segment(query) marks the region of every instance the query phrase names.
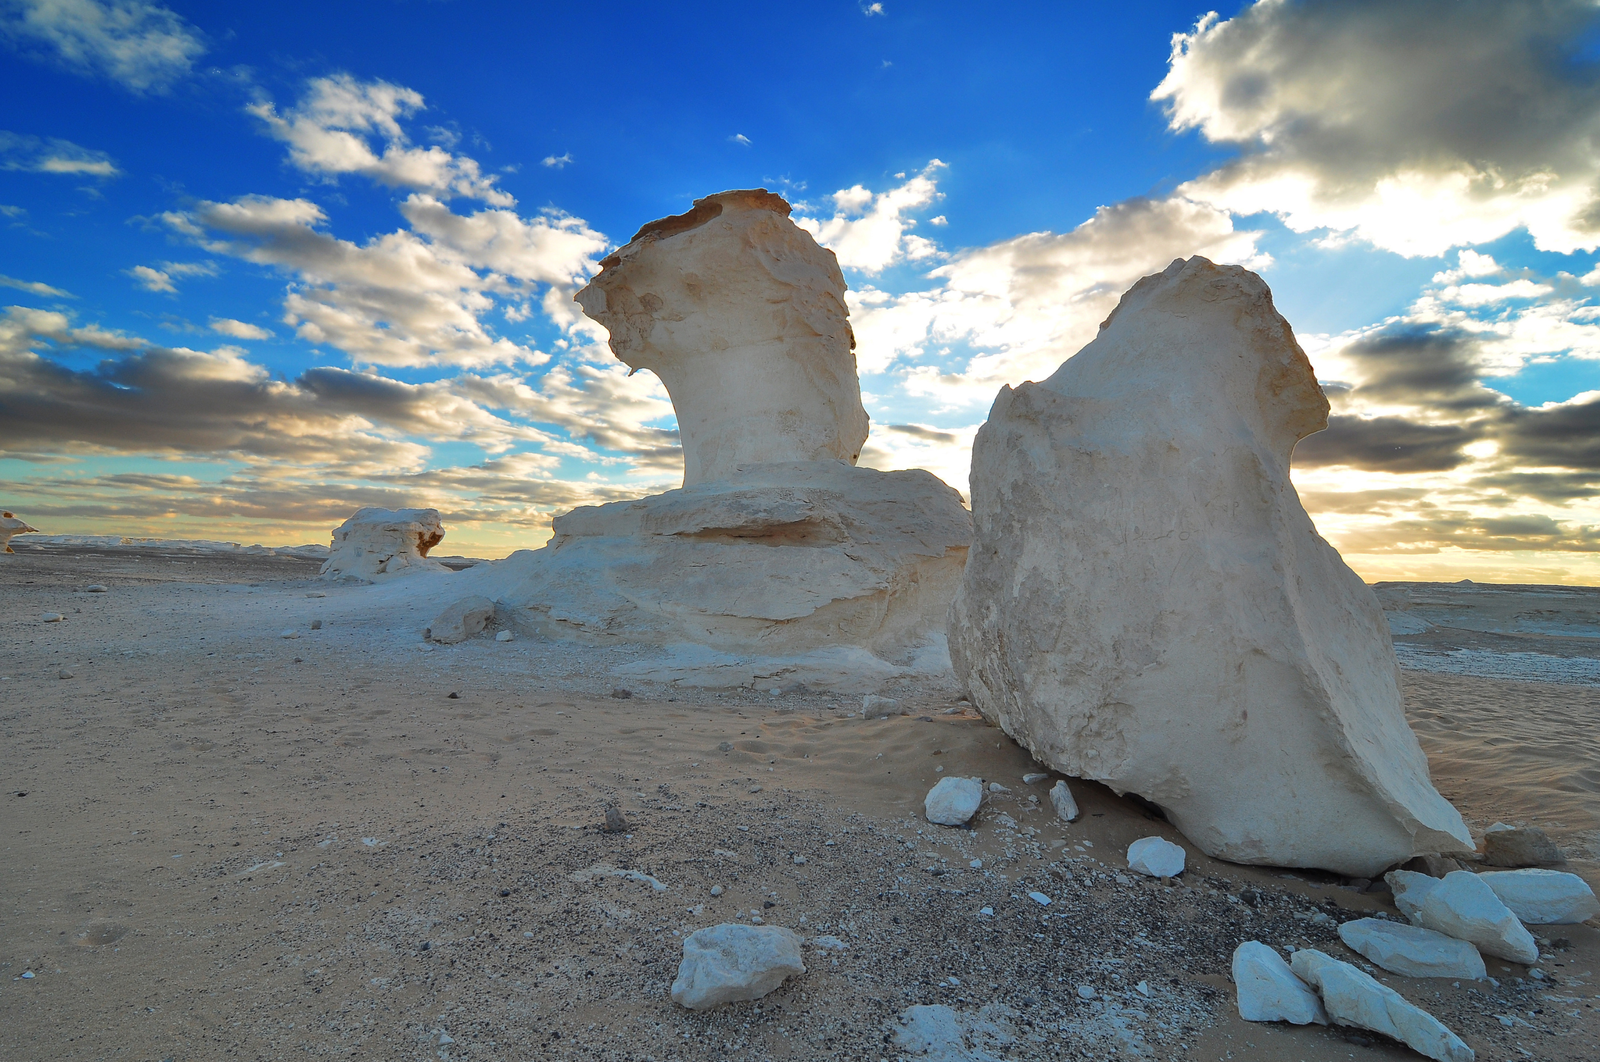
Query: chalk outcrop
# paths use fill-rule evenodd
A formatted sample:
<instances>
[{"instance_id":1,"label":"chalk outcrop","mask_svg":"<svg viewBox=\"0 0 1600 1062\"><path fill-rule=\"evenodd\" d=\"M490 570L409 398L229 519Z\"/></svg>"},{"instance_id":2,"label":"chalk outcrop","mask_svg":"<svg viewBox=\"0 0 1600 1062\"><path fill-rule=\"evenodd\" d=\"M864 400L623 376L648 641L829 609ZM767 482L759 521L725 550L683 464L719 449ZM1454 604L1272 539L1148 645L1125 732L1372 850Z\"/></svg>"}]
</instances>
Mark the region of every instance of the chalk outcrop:
<instances>
[{"instance_id":1,"label":"chalk outcrop","mask_svg":"<svg viewBox=\"0 0 1600 1062\"><path fill-rule=\"evenodd\" d=\"M1289 479L1290 454L1298 440L1325 427L1329 407L1306 357L1258 275L1193 257L1137 282L1102 326L1099 336L1045 381L1003 388L974 444L971 484L976 536L951 616L950 649L957 675L982 713L1051 767L1151 799L1203 852L1236 862L1313 867L1369 877L1419 852L1472 851L1462 818L1430 783L1427 762L1403 715L1397 663L1381 609L1372 592L1316 532Z\"/></svg>"},{"instance_id":2,"label":"chalk outcrop","mask_svg":"<svg viewBox=\"0 0 1600 1062\"><path fill-rule=\"evenodd\" d=\"M1487 872L1478 876L1522 923L1538 925L1553 924L1577 924L1600 915L1600 900L1584 880L1575 874L1541 869L1522 869L1510 871Z\"/></svg>"},{"instance_id":3,"label":"chalk outcrop","mask_svg":"<svg viewBox=\"0 0 1600 1062\"><path fill-rule=\"evenodd\" d=\"M0 511L0 552L7 553L15 553L10 545L10 541L15 535L30 533L38 533L38 529L29 525L9 511Z\"/></svg>"},{"instance_id":4,"label":"chalk outcrop","mask_svg":"<svg viewBox=\"0 0 1600 1062\"><path fill-rule=\"evenodd\" d=\"M808 685L870 692L905 672L948 667L943 630L971 537L971 520L957 492L924 470L885 472L853 465L866 435L841 275L834 257L788 219L788 204L766 191L739 191L699 199L692 212L646 225L577 297L586 312L609 329L614 353L629 365L658 372L672 397L684 450L684 487L637 500L582 507L556 518L547 548L515 554L492 573L507 620L554 638L661 646L664 655L627 664L627 677L686 685Z\"/></svg>"},{"instance_id":5,"label":"chalk outcrop","mask_svg":"<svg viewBox=\"0 0 1600 1062\"><path fill-rule=\"evenodd\" d=\"M1455 871L1438 880L1419 874L1396 871L1385 876L1394 891L1396 907L1415 924L1472 944L1481 952L1514 961L1531 964L1538 962L1538 948L1531 934L1483 878L1468 871Z\"/></svg>"},{"instance_id":6,"label":"chalk outcrop","mask_svg":"<svg viewBox=\"0 0 1600 1062\"><path fill-rule=\"evenodd\" d=\"M423 571L449 571L446 566L428 558L428 552L444 538L445 532L439 512L433 508L392 510L365 506L333 531L330 554L320 571L321 576L371 582L386 577Z\"/></svg>"},{"instance_id":7,"label":"chalk outcrop","mask_svg":"<svg viewBox=\"0 0 1600 1062\"><path fill-rule=\"evenodd\" d=\"M1342 923L1337 932L1345 944L1384 970L1410 977L1439 977L1480 980L1486 976L1486 969L1480 954L1472 944L1423 927L1376 918L1364 918Z\"/></svg>"},{"instance_id":8,"label":"chalk outcrop","mask_svg":"<svg viewBox=\"0 0 1600 1062\"><path fill-rule=\"evenodd\" d=\"M835 459L854 464L868 435L868 418L862 406L843 279L835 257L789 219L790 205L778 195L758 189L727 191L696 200L688 213L645 224L629 243L601 262L602 270L576 297L586 314L608 328L613 354L634 369L649 369L659 376L672 399L684 454L684 486L725 479L745 465Z\"/></svg>"},{"instance_id":9,"label":"chalk outcrop","mask_svg":"<svg viewBox=\"0 0 1600 1062\"><path fill-rule=\"evenodd\" d=\"M1288 963L1272 948L1258 941L1247 941L1237 947L1232 957L1231 972L1236 988L1237 1007L1243 1020L1255 1022L1285 1021L1295 1024L1328 1024L1328 1018L1319 999L1309 986L1293 973Z\"/></svg>"},{"instance_id":10,"label":"chalk outcrop","mask_svg":"<svg viewBox=\"0 0 1600 1062\"><path fill-rule=\"evenodd\" d=\"M1394 991L1355 967L1313 949L1295 951L1290 964L1293 973L1317 990L1328 1015L1335 1024L1367 1029L1400 1041L1426 1057L1441 1062L1473 1062L1476 1054L1460 1038L1430 1014L1410 1003Z\"/></svg>"},{"instance_id":11,"label":"chalk outcrop","mask_svg":"<svg viewBox=\"0 0 1600 1062\"><path fill-rule=\"evenodd\" d=\"M727 1002L758 999L776 989L787 977L806 973L801 954L802 937L787 928L726 923L698 930L684 939L683 956L671 992L671 999L690 1010L706 1010Z\"/></svg>"}]
</instances>

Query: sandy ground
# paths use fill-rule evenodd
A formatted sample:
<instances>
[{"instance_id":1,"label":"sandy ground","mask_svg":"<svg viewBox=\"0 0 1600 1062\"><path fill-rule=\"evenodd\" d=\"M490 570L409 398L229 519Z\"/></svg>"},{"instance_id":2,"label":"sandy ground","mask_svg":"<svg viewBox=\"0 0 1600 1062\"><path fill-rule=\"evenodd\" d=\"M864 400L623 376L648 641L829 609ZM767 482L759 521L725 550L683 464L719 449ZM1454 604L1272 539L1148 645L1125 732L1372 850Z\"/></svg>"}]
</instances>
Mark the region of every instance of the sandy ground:
<instances>
[{"instance_id":1,"label":"sandy ground","mask_svg":"<svg viewBox=\"0 0 1600 1062\"><path fill-rule=\"evenodd\" d=\"M702 693L619 685L610 673L630 652L483 639L425 654L415 647L426 616L374 613L360 589L317 584L314 564L287 558L26 548L0 566L0 1059L889 1059L922 1057L897 1039L906 1007L944 1003L966 1022L967 1042L945 1058L1401 1059L1416 1055L1351 1030L1250 1025L1237 1019L1226 966L1241 939L1321 948L1351 961L1334 933L1337 922L1388 907L1388 897L1328 875L1239 867L1190 853L1190 870L1172 886L1125 873L1125 845L1143 835L1183 839L1152 812L1097 786L1073 782L1084 816L1071 826L1054 819L1028 756L935 681L891 691L912 714L868 721L853 701L806 691ZM1440 786L1478 829L1497 819L1546 825L1596 884L1598 688L1408 673L1408 703ZM1543 980L1491 959L1497 986L1383 978L1452 1027L1486 1059L1590 1060L1600 1054L1600 932L1587 925L1545 928ZM667 998L685 934L704 925L757 918L808 934L807 972L763 1000L694 1015ZM1004 783L969 831L932 828L919 817L923 794L942 774L977 775ZM599 830L607 803L623 809L630 833Z\"/></svg>"}]
</instances>

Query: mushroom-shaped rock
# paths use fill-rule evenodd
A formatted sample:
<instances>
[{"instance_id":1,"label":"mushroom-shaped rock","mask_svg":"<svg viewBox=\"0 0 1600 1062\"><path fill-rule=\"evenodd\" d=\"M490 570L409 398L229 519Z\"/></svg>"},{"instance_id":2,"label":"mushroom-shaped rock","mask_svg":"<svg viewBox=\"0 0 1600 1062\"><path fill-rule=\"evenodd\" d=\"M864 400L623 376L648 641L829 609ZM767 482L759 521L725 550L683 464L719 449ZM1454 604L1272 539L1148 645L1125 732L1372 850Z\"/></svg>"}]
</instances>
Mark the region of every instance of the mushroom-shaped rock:
<instances>
[{"instance_id":1,"label":"mushroom-shaped rock","mask_svg":"<svg viewBox=\"0 0 1600 1062\"><path fill-rule=\"evenodd\" d=\"M1285 1021L1295 1024L1328 1024L1328 1018L1319 999L1309 986L1293 973L1287 962L1272 948L1258 941L1247 941L1237 947L1232 957L1231 972L1236 988L1236 1000L1241 1017L1248 1021L1259 1022Z\"/></svg>"},{"instance_id":2,"label":"mushroom-shaped rock","mask_svg":"<svg viewBox=\"0 0 1600 1062\"><path fill-rule=\"evenodd\" d=\"M1474 1062L1475 1052L1434 1017L1407 1001L1396 992L1355 967L1313 949L1302 949L1295 952L1290 964L1294 974L1318 990L1329 1018L1336 1024L1367 1029L1400 1041L1426 1057L1441 1062Z\"/></svg>"},{"instance_id":3,"label":"mushroom-shaped rock","mask_svg":"<svg viewBox=\"0 0 1600 1062\"><path fill-rule=\"evenodd\" d=\"M38 529L31 526L24 521L18 518L11 511L0 511L0 552L7 553L15 553L9 544L12 537L20 534L37 533Z\"/></svg>"},{"instance_id":4,"label":"mushroom-shaped rock","mask_svg":"<svg viewBox=\"0 0 1600 1062\"><path fill-rule=\"evenodd\" d=\"M690 212L645 224L627 245L603 261L601 271L576 297L586 314L607 327L614 355L634 369L648 368L659 376L673 400L684 454L684 485L729 478L741 465L837 459L854 464L867 437L868 419L861 402L843 279L835 257L789 219L789 203L764 189L721 192L695 201Z\"/></svg>"},{"instance_id":5,"label":"mushroom-shaped rock","mask_svg":"<svg viewBox=\"0 0 1600 1062\"><path fill-rule=\"evenodd\" d=\"M802 937L787 928L726 923L698 930L684 939L682 960L671 990L671 999L690 1010L705 1010L727 1002L758 999L776 989L786 977L805 973L801 953Z\"/></svg>"},{"instance_id":6,"label":"mushroom-shaped rock","mask_svg":"<svg viewBox=\"0 0 1600 1062\"><path fill-rule=\"evenodd\" d=\"M1522 922L1529 924L1577 924L1600 915L1600 901L1586 882L1575 874L1541 869L1521 869L1512 871L1486 872L1478 876Z\"/></svg>"},{"instance_id":7,"label":"mushroom-shaped rock","mask_svg":"<svg viewBox=\"0 0 1600 1062\"><path fill-rule=\"evenodd\" d=\"M1457 811L1432 787L1425 757L1402 712L1399 668L1381 608L1372 591L1317 533L1289 478L1290 455L1298 440L1326 426L1329 407L1308 360L1258 275L1196 257L1138 281L1088 344L1046 381L1002 388L974 444L971 478L975 539L950 618L950 651L957 675L982 713L1052 768L1151 799L1203 852L1235 862L1323 868L1367 878L1419 852L1471 851L1471 838Z\"/></svg>"},{"instance_id":8,"label":"mushroom-shaped rock","mask_svg":"<svg viewBox=\"0 0 1600 1062\"><path fill-rule=\"evenodd\" d=\"M976 814L983 797L983 781L977 778L945 777L935 784L925 796L925 815L929 821L939 825L952 826L963 826Z\"/></svg>"},{"instance_id":9,"label":"mushroom-shaped rock","mask_svg":"<svg viewBox=\"0 0 1600 1062\"><path fill-rule=\"evenodd\" d=\"M422 571L448 571L448 567L427 558L428 552L442 540L445 534L439 512L433 508L392 510L365 506L333 531L330 554L320 571L321 576L371 582L383 577Z\"/></svg>"},{"instance_id":10,"label":"mushroom-shaped rock","mask_svg":"<svg viewBox=\"0 0 1600 1062\"><path fill-rule=\"evenodd\" d=\"M1384 970L1410 977L1445 977L1457 979L1483 979L1487 973L1481 956L1472 944L1423 927L1376 918L1362 918L1341 924L1337 932L1345 944Z\"/></svg>"}]
</instances>

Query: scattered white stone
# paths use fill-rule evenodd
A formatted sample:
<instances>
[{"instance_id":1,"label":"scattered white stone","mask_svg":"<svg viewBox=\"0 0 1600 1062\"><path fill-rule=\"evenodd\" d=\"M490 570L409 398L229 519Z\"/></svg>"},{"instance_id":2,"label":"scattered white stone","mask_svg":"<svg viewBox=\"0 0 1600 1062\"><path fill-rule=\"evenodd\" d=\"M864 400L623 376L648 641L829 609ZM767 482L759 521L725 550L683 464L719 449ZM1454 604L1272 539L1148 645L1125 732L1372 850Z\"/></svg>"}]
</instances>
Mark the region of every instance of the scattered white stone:
<instances>
[{"instance_id":1,"label":"scattered white stone","mask_svg":"<svg viewBox=\"0 0 1600 1062\"><path fill-rule=\"evenodd\" d=\"M1042 892L1034 891L1028 893L1029 898L1042 906L1046 906L1050 905L1052 901L1050 897Z\"/></svg>"},{"instance_id":2,"label":"scattered white stone","mask_svg":"<svg viewBox=\"0 0 1600 1062\"><path fill-rule=\"evenodd\" d=\"M805 865L807 862L807 856L797 854L793 856L793 863L796 865Z\"/></svg>"},{"instance_id":3,"label":"scattered white stone","mask_svg":"<svg viewBox=\"0 0 1600 1062\"><path fill-rule=\"evenodd\" d=\"M423 637L443 644L455 644L481 633L494 613L494 601L480 595L472 595L454 601L438 614L423 632Z\"/></svg>"},{"instance_id":4,"label":"scattered white stone","mask_svg":"<svg viewBox=\"0 0 1600 1062\"><path fill-rule=\"evenodd\" d=\"M1419 872L1396 870L1385 874L1384 879L1391 889L1397 909L1406 917L1414 923L1418 922L1418 913L1423 900L1441 880Z\"/></svg>"},{"instance_id":5,"label":"scattered white stone","mask_svg":"<svg viewBox=\"0 0 1600 1062\"><path fill-rule=\"evenodd\" d=\"M969 862L969 867L972 869L982 869L983 864L981 859L975 858Z\"/></svg>"},{"instance_id":6,"label":"scattered white stone","mask_svg":"<svg viewBox=\"0 0 1600 1062\"><path fill-rule=\"evenodd\" d=\"M849 945L836 936L828 935L821 935L811 939L811 945L823 951L839 951L848 950Z\"/></svg>"},{"instance_id":7,"label":"scattered white stone","mask_svg":"<svg viewBox=\"0 0 1600 1062\"><path fill-rule=\"evenodd\" d=\"M711 886L710 895L714 897L719 897L724 894L725 890L723 886L719 884Z\"/></svg>"},{"instance_id":8,"label":"scattered white stone","mask_svg":"<svg viewBox=\"0 0 1600 1062\"><path fill-rule=\"evenodd\" d=\"M925 796L925 815L931 823L948 826L958 826L966 824L978 810L983 796L983 783L981 779L956 777L942 778Z\"/></svg>"},{"instance_id":9,"label":"scattered white stone","mask_svg":"<svg viewBox=\"0 0 1600 1062\"><path fill-rule=\"evenodd\" d=\"M304 597L311 598L325 598L327 593L320 591L314 591L312 592L306 592Z\"/></svg>"},{"instance_id":10,"label":"scattered white stone","mask_svg":"<svg viewBox=\"0 0 1600 1062\"><path fill-rule=\"evenodd\" d=\"M1247 941L1236 948L1232 958L1232 976L1236 986L1237 1005L1242 1018L1253 1022L1284 1021L1302 1025L1313 1023L1327 1025L1328 1020L1320 1001L1310 987L1292 972L1289 966L1274 949L1258 941ZM1147 985L1142 993L1149 994Z\"/></svg>"},{"instance_id":11,"label":"scattered white stone","mask_svg":"<svg viewBox=\"0 0 1600 1062\"><path fill-rule=\"evenodd\" d=\"M1093 986L1085 984L1077 986L1076 993L1081 999L1087 1000L1091 1000L1095 998L1097 994Z\"/></svg>"},{"instance_id":12,"label":"scattered white stone","mask_svg":"<svg viewBox=\"0 0 1600 1062\"><path fill-rule=\"evenodd\" d=\"M333 531L330 555L319 573L328 578L347 578L368 582L384 577L422 571L448 572L448 567L427 558L427 553L443 539L445 533L439 513L435 508L390 510L374 507L363 507Z\"/></svg>"},{"instance_id":13,"label":"scattered white stone","mask_svg":"<svg viewBox=\"0 0 1600 1062\"><path fill-rule=\"evenodd\" d=\"M108 587L102 584L90 584L85 588L85 592L90 593L108 593Z\"/></svg>"},{"instance_id":14,"label":"scattered white stone","mask_svg":"<svg viewBox=\"0 0 1600 1062\"><path fill-rule=\"evenodd\" d=\"M1486 978L1486 970L1481 956L1472 944L1423 927L1382 919L1365 918L1343 923L1337 931L1346 945L1386 971L1409 977L1436 977L1478 980Z\"/></svg>"},{"instance_id":15,"label":"scattered white stone","mask_svg":"<svg viewBox=\"0 0 1600 1062\"><path fill-rule=\"evenodd\" d=\"M979 909L979 916L994 916L994 909L988 905Z\"/></svg>"},{"instance_id":16,"label":"scattered white stone","mask_svg":"<svg viewBox=\"0 0 1600 1062\"><path fill-rule=\"evenodd\" d=\"M1048 772L1034 772L1023 775L1022 782L1027 785L1035 784L1041 781L1047 780L1050 776Z\"/></svg>"},{"instance_id":17,"label":"scattered white stone","mask_svg":"<svg viewBox=\"0 0 1600 1062\"><path fill-rule=\"evenodd\" d=\"M1421 901L1414 921L1419 925L1474 944L1483 953L1518 962L1530 964L1538 962L1538 948L1530 933L1478 875L1468 871L1456 871L1439 880Z\"/></svg>"},{"instance_id":18,"label":"scattered white stone","mask_svg":"<svg viewBox=\"0 0 1600 1062\"><path fill-rule=\"evenodd\" d=\"M1131 844L1127 852L1129 869L1153 877L1175 877L1183 872L1186 854L1183 848L1158 836L1141 838Z\"/></svg>"},{"instance_id":19,"label":"scattered white stone","mask_svg":"<svg viewBox=\"0 0 1600 1062\"><path fill-rule=\"evenodd\" d=\"M1193 256L1133 284L1093 340L1045 380L1001 388L973 444L970 485L975 537L947 625L954 673L983 714L1055 771L1137 793L1162 807L1179 830L1208 855L1237 862L1317 867L1368 878L1418 852L1470 852L1472 839L1456 810L1432 787L1426 758L1404 715L1398 661L1376 594L1317 532L1290 479L1291 455L1298 441L1327 426L1329 404L1309 361L1259 275Z\"/></svg>"},{"instance_id":20,"label":"scattered white stone","mask_svg":"<svg viewBox=\"0 0 1600 1062\"><path fill-rule=\"evenodd\" d=\"M1478 876L1522 922L1530 924L1572 924L1582 922L1600 915L1600 901L1586 882L1575 874L1541 869L1521 869L1508 871L1486 872Z\"/></svg>"},{"instance_id":21,"label":"scattered white stone","mask_svg":"<svg viewBox=\"0 0 1600 1062\"><path fill-rule=\"evenodd\" d=\"M509 642L514 639L514 635L512 631L508 630L502 630L496 633L495 640L498 642Z\"/></svg>"},{"instance_id":22,"label":"scattered white stone","mask_svg":"<svg viewBox=\"0 0 1600 1062\"><path fill-rule=\"evenodd\" d=\"M1147 981L1139 981L1135 987L1138 992L1143 996L1147 998L1152 997L1152 990Z\"/></svg>"},{"instance_id":23,"label":"scattered white stone","mask_svg":"<svg viewBox=\"0 0 1600 1062\"><path fill-rule=\"evenodd\" d=\"M1400 1041L1426 1057L1442 1062L1474 1062L1475 1052L1435 1018L1357 968L1313 949L1299 949L1292 957L1291 968L1295 974L1318 990L1327 1015L1337 1024L1367 1029Z\"/></svg>"},{"instance_id":24,"label":"scattered white stone","mask_svg":"<svg viewBox=\"0 0 1600 1062\"><path fill-rule=\"evenodd\" d=\"M623 869L607 864L601 863L568 874L568 880L580 884L590 882L608 877L615 877L650 885L654 891L667 891L669 886L650 875L636 870Z\"/></svg>"},{"instance_id":25,"label":"scattered white stone","mask_svg":"<svg viewBox=\"0 0 1600 1062\"><path fill-rule=\"evenodd\" d=\"M429 653L433 652L435 650L435 646L425 643L417 645L417 649L422 652Z\"/></svg>"},{"instance_id":26,"label":"scattered white stone","mask_svg":"<svg viewBox=\"0 0 1600 1062\"><path fill-rule=\"evenodd\" d=\"M41 618L44 623L51 623L62 622L65 618L63 614L47 612L42 614Z\"/></svg>"},{"instance_id":27,"label":"scattered white stone","mask_svg":"<svg viewBox=\"0 0 1600 1062\"><path fill-rule=\"evenodd\" d=\"M999 782L990 782L988 788L991 793L1008 793L1011 791Z\"/></svg>"},{"instance_id":28,"label":"scattered white stone","mask_svg":"<svg viewBox=\"0 0 1600 1062\"><path fill-rule=\"evenodd\" d=\"M776 989L787 977L806 973L801 954L802 937L787 928L726 923L696 931L683 940L683 957L671 990L671 999L690 1010L706 1010L726 1002L757 999Z\"/></svg>"},{"instance_id":29,"label":"scattered white stone","mask_svg":"<svg viewBox=\"0 0 1600 1062\"><path fill-rule=\"evenodd\" d=\"M297 639L301 636L298 631L292 628L286 628L280 632L280 637L284 639Z\"/></svg>"},{"instance_id":30,"label":"scattered white stone","mask_svg":"<svg viewBox=\"0 0 1600 1062\"><path fill-rule=\"evenodd\" d=\"M75 673L70 670L64 669L59 671L58 678L62 680L67 680L75 678Z\"/></svg>"},{"instance_id":31,"label":"scattered white stone","mask_svg":"<svg viewBox=\"0 0 1600 1062\"><path fill-rule=\"evenodd\" d=\"M1053 808L1060 819L1067 822L1072 822L1079 816L1080 812L1068 786L1064 780L1058 780L1049 792L1049 797Z\"/></svg>"},{"instance_id":32,"label":"scattered white stone","mask_svg":"<svg viewBox=\"0 0 1600 1062\"><path fill-rule=\"evenodd\" d=\"M869 694L863 697L862 705L863 713L869 716L898 714L900 710L900 704L898 699Z\"/></svg>"}]
</instances>

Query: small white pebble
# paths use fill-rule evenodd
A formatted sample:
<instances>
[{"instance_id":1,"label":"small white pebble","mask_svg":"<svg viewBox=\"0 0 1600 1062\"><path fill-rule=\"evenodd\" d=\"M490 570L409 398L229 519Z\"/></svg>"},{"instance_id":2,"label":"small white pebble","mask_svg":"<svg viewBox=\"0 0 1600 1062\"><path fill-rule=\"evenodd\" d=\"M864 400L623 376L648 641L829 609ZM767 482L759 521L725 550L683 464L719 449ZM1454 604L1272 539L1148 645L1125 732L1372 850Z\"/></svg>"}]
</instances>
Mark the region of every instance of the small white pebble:
<instances>
[{"instance_id":1,"label":"small white pebble","mask_svg":"<svg viewBox=\"0 0 1600 1062\"><path fill-rule=\"evenodd\" d=\"M997 782L990 782L988 788L991 793L1002 793L1011 792L1008 788Z\"/></svg>"},{"instance_id":2,"label":"small white pebble","mask_svg":"<svg viewBox=\"0 0 1600 1062\"><path fill-rule=\"evenodd\" d=\"M530 931L525 931L523 934L524 939L534 939L534 933Z\"/></svg>"},{"instance_id":3,"label":"small white pebble","mask_svg":"<svg viewBox=\"0 0 1600 1062\"><path fill-rule=\"evenodd\" d=\"M1026 773L1022 779L1024 784L1031 785L1046 780L1050 777L1048 773L1042 772Z\"/></svg>"},{"instance_id":4,"label":"small white pebble","mask_svg":"<svg viewBox=\"0 0 1600 1062\"><path fill-rule=\"evenodd\" d=\"M1140 981L1136 986L1136 990L1142 995L1149 998L1152 994L1152 991L1147 981Z\"/></svg>"},{"instance_id":5,"label":"small white pebble","mask_svg":"<svg viewBox=\"0 0 1600 1062\"><path fill-rule=\"evenodd\" d=\"M797 854L793 858L794 865L805 865L807 862L806 856Z\"/></svg>"},{"instance_id":6,"label":"small white pebble","mask_svg":"<svg viewBox=\"0 0 1600 1062\"><path fill-rule=\"evenodd\" d=\"M723 886L719 884L711 886L710 895L714 897L722 896L725 890Z\"/></svg>"},{"instance_id":7,"label":"small white pebble","mask_svg":"<svg viewBox=\"0 0 1600 1062\"><path fill-rule=\"evenodd\" d=\"M992 907L984 906L978 913L982 916L994 916L994 911Z\"/></svg>"},{"instance_id":8,"label":"small white pebble","mask_svg":"<svg viewBox=\"0 0 1600 1062\"><path fill-rule=\"evenodd\" d=\"M299 636L299 632L294 629L285 629L280 632L280 637L287 639L297 639Z\"/></svg>"},{"instance_id":9,"label":"small white pebble","mask_svg":"<svg viewBox=\"0 0 1600 1062\"><path fill-rule=\"evenodd\" d=\"M1035 891L1031 891L1027 895L1040 905L1047 906L1051 904L1051 898L1041 892Z\"/></svg>"},{"instance_id":10,"label":"small white pebble","mask_svg":"<svg viewBox=\"0 0 1600 1062\"><path fill-rule=\"evenodd\" d=\"M64 616L58 613L51 613L47 612L42 614L41 620L46 623L63 622Z\"/></svg>"},{"instance_id":11,"label":"small white pebble","mask_svg":"<svg viewBox=\"0 0 1600 1062\"><path fill-rule=\"evenodd\" d=\"M513 640L514 636L513 632L509 630L501 630L496 634L495 639L498 642L509 642Z\"/></svg>"},{"instance_id":12,"label":"small white pebble","mask_svg":"<svg viewBox=\"0 0 1600 1062\"><path fill-rule=\"evenodd\" d=\"M1090 1000L1096 998L1096 991L1091 985L1078 985L1076 991L1078 996L1083 999Z\"/></svg>"},{"instance_id":13,"label":"small white pebble","mask_svg":"<svg viewBox=\"0 0 1600 1062\"><path fill-rule=\"evenodd\" d=\"M972 869L982 869L983 864L981 859L974 859L970 861L969 866Z\"/></svg>"}]
</instances>

